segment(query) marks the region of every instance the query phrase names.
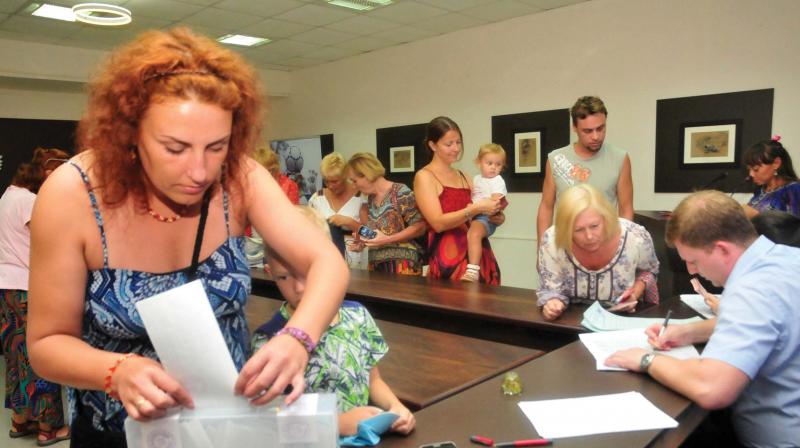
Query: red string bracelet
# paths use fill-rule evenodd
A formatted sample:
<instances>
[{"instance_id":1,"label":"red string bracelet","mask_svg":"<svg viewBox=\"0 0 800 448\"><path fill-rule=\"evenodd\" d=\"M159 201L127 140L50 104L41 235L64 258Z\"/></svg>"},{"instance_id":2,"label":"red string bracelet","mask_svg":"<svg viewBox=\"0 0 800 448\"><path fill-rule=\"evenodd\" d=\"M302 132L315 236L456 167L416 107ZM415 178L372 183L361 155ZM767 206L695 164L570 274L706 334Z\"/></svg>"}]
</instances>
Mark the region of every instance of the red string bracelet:
<instances>
[{"instance_id":1,"label":"red string bracelet","mask_svg":"<svg viewBox=\"0 0 800 448\"><path fill-rule=\"evenodd\" d=\"M128 353L119 357L112 366L108 369L108 373L105 378L104 385L104 392L109 396L114 399L118 400L120 399L116 391L112 391L111 386L112 379L113 375L119 366L125 361L130 358L134 356L139 356L135 353Z\"/></svg>"}]
</instances>

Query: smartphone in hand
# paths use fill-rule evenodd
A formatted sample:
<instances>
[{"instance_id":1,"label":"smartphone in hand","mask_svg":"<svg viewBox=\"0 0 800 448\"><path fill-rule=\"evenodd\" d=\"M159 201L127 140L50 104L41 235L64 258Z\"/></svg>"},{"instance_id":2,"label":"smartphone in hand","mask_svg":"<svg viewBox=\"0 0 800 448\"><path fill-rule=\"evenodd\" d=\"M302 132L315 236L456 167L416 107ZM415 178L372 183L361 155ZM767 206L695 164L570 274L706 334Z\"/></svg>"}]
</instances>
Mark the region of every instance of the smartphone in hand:
<instances>
[{"instance_id":1,"label":"smartphone in hand","mask_svg":"<svg viewBox=\"0 0 800 448\"><path fill-rule=\"evenodd\" d=\"M361 225L358 230L358 233L362 238L367 239L372 239L376 237L377 236L377 232L371 229L364 225Z\"/></svg>"}]
</instances>

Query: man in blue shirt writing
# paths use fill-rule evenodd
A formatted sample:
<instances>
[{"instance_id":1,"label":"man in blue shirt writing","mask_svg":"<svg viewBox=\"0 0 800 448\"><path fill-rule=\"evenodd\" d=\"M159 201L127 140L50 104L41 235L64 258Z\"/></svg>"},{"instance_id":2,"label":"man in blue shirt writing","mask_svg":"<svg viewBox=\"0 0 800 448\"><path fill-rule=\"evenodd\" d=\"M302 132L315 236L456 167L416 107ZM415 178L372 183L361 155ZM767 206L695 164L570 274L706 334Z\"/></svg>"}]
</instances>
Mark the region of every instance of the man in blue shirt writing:
<instances>
[{"instance_id":1,"label":"man in blue shirt writing","mask_svg":"<svg viewBox=\"0 0 800 448\"><path fill-rule=\"evenodd\" d=\"M676 208L667 226L666 239L668 244L675 247L691 273L697 273L716 285L725 287L716 326L713 320L685 325L671 325L662 332L659 324L646 329L652 346L661 349L708 341L700 359L678 360L668 356L655 355L639 348L617 352L606 360L606 364L649 373L656 380L708 409L717 409L732 405L732 423L739 442L746 446L796 446L800 441L800 280L800 249L773 243L765 237L758 237L739 204L719 191L701 191L688 196Z\"/></svg>"}]
</instances>

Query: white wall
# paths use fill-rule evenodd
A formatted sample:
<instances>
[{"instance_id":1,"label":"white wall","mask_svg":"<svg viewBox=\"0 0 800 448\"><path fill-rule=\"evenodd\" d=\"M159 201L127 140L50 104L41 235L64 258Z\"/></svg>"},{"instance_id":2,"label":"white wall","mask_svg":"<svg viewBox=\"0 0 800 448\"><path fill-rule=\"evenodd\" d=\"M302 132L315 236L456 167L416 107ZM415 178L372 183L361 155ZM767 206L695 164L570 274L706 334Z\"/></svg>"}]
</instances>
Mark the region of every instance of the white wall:
<instances>
[{"instance_id":1,"label":"white wall","mask_svg":"<svg viewBox=\"0 0 800 448\"><path fill-rule=\"evenodd\" d=\"M491 141L490 117L496 115L569 107L579 95L599 94L610 108L608 141L631 151L637 210L672 209L684 195L653 193L655 130L655 106L658 99L766 88L775 88L773 131L781 134L794 159L800 164L800 108L800 86L796 79L800 69L800 34L795 23L800 14L800 0L594 0L581 4L424 40L290 73L262 71L272 96L271 137L284 138L334 133L336 149L346 154L375 150L375 128L425 122L438 115L450 115L464 130L467 155L460 167L471 174L477 172L469 161L480 143ZM84 82L102 52L0 39L0 112L0 116L16 118L79 119L86 97L75 88L58 85L58 81ZM506 285L535 288L535 217L540 198L538 193L511 193L508 220L492 238ZM15 82L15 78L57 81Z\"/></svg>"},{"instance_id":2,"label":"white wall","mask_svg":"<svg viewBox=\"0 0 800 448\"><path fill-rule=\"evenodd\" d=\"M654 194L656 100L660 99L765 88L775 88L773 129L782 135L794 159L800 162L800 108L800 88L796 79L800 69L800 34L795 23L800 14L800 2L793 0L597 0L437 37L293 72L292 95L273 101L271 137L292 137L335 133L335 148L346 155L359 151L375 151L375 128L425 122L438 115L448 115L458 122L463 130L467 154L460 167L473 175L477 171L469 161L480 144L491 140L490 116L569 107L580 95L595 94L603 98L609 110L608 141L629 151L632 156L636 210L673 209L683 194ZM492 239L506 285L533 288L537 283L535 268L535 215L541 196L536 193L511 193L506 222Z\"/></svg>"}]
</instances>

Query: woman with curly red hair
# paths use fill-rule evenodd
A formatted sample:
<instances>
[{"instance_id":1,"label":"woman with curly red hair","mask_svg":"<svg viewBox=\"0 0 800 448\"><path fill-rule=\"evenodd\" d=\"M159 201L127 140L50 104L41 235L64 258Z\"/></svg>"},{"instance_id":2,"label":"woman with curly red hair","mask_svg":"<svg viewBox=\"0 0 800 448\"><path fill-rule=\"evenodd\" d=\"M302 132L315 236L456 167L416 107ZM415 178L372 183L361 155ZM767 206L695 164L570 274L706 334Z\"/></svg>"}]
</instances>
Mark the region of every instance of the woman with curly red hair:
<instances>
[{"instance_id":1,"label":"woman with curly red hair","mask_svg":"<svg viewBox=\"0 0 800 448\"><path fill-rule=\"evenodd\" d=\"M249 157L259 134L263 96L253 71L237 54L185 29L148 32L114 53L90 85L89 103L79 126L80 155L54 173L41 190L32 221L29 345L32 364L43 377L74 387L69 397L74 416L71 446L125 446L123 423L127 416L140 421L163 416L170 407L194 405L188 391L162 368L134 304L195 278L201 280L235 365L241 370L234 391L261 406L292 386L287 402L295 400L304 391L303 376L308 357L337 310L348 281L348 269L332 244L298 214L266 169ZM244 229L251 224L271 247L307 279L303 302L282 333L249 358L244 305L250 291L250 276L244 252Z\"/></svg>"}]
</instances>

